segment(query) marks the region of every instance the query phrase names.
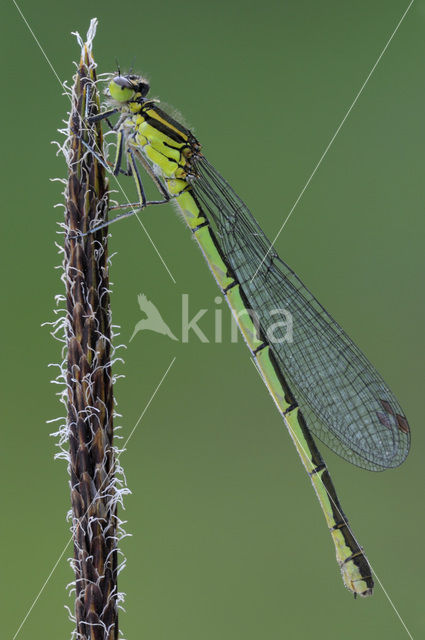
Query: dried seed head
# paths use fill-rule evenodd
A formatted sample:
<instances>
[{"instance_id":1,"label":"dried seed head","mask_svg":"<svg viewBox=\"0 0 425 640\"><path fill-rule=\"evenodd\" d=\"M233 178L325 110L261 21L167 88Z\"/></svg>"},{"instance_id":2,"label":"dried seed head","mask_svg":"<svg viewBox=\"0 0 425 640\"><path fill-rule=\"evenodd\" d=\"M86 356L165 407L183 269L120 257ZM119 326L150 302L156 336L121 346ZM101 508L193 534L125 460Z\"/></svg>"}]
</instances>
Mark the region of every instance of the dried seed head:
<instances>
[{"instance_id":1,"label":"dried seed head","mask_svg":"<svg viewBox=\"0 0 425 640\"><path fill-rule=\"evenodd\" d=\"M73 636L79 640L116 640L118 636L118 606L123 598L117 589L117 574L123 563L118 564L118 542L125 535L117 513L117 506L128 491L125 487L117 457L118 450L113 444L113 422L114 408L111 363L113 355L108 267L107 228L85 236L87 231L106 219L108 210L108 182L101 161L103 142L100 122L89 126L87 118L98 113L100 107L96 81L96 67L92 53L92 44L98 22L92 19L85 43L76 33L81 49L81 59L74 77L71 99L71 109L65 143L60 146L68 164L68 178L65 189L66 207L64 229L65 233L63 271L62 277L66 290L64 317L53 324L55 338L63 329L65 348L65 358L57 381L66 385L62 398L67 408L67 421L58 431L60 452L57 457L66 458L69 464L72 509L71 514L74 551L72 566L75 572L75 611L71 618L77 623Z\"/></svg>"}]
</instances>

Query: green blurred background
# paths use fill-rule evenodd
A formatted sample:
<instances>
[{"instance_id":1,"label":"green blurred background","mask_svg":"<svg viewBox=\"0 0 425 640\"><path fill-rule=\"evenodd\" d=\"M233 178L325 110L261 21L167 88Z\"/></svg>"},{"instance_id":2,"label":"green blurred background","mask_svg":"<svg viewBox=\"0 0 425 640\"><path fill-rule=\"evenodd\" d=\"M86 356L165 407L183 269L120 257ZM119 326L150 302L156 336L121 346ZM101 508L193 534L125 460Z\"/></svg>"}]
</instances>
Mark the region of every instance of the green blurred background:
<instances>
[{"instance_id":1,"label":"green blurred background","mask_svg":"<svg viewBox=\"0 0 425 640\"><path fill-rule=\"evenodd\" d=\"M121 625L124 637L154 640L320 638L402 638L408 636L379 583L372 599L355 601L343 587L321 511L285 428L242 343L229 344L229 312L224 308L224 343L201 344L194 334L187 345L150 332L136 334L114 371L126 376L115 385L123 436L128 436L173 357L175 362L121 458L131 492L121 513L131 536L122 543L128 566L120 575L120 587L127 595ZM399 397L413 428L413 447L403 467L377 475L354 468L322 447L347 515L378 576L413 636L425 634L423 595L424 482L423 477L423 303L425 39L425 1L415 2L278 240L277 249L372 360ZM210 159L246 201L269 236L275 235L409 3L401 0L254 2L170 2L21 0L20 6L61 80L70 80L79 51L71 31L86 32L91 16L100 20L94 51L101 72L133 65L151 79L152 93L182 111ZM51 144L69 107L59 84L12 2L3 3L2 73L3 283L2 328L2 594L4 638L12 638L68 540L69 489L65 463L52 461L56 446L45 421L63 414L50 381L55 372L47 364L60 361L60 346L40 324L54 319L54 296L64 290L55 266L61 261L54 245L62 213L60 187L48 178L65 176L64 163ZM118 342L127 344L140 314L136 296L142 292L155 303L175 333L181 330L181 293L189 293L190 310L209 309L200 326L211 338L217 288L190 235L170 205L144 214L145 225L176 280L175 285L134 218L113 226L111 239L114 322L122 327ZM62 606L71 604L64 586L74 578L64 557L56 568L18 636L21 640L67 637L72 628Z\"/></svg>"}]
</instances>

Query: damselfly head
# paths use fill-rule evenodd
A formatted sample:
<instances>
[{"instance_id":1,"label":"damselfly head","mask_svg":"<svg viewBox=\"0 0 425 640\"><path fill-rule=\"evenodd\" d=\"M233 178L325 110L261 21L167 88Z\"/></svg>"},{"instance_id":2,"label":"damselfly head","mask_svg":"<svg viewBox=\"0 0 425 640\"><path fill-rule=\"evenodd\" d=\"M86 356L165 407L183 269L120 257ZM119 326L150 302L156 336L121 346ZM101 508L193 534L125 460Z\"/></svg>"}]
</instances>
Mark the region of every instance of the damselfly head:
<instances>
[{"instance_id":1,"label":"damselfly head","mask_svg":"<svg viewBox=\"0 0 425 640\"><path fill-rule=\"evenodd\" d=\"M121 104L145 98L149 90L149 84L145 79L137 75L130 74L126 75L117 75L113 77L108 86L110 97L115 101Z\"/></svg>"}]
</instances>

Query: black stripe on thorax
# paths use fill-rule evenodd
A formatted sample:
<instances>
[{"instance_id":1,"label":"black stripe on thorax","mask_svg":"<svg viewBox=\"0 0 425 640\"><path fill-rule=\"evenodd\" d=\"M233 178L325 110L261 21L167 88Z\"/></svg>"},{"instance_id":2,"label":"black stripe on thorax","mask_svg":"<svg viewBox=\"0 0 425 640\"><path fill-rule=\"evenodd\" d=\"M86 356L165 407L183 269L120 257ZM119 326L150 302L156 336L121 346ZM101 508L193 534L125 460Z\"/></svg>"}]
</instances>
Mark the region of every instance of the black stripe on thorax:
<instances>
[{"instance_id":1,"label":"black stripe on thorax","mask_svg":"<svg viewBox=\"0 0 425 640\"><path fill-rule=\"evenodd\" d=\"M155 104L150 103L142 112L142 115L147 123L176 142L181 143L188 143L191 147L196 141L196 140L191 132L186 128L175 120ZM164 123L149 115L148 111L154 111L157 115L171 126L167 127ZM175 131L172 127L173 127L179 131ZM181 135L177 132L181 132Z\"/></svg>"}]
</instances>

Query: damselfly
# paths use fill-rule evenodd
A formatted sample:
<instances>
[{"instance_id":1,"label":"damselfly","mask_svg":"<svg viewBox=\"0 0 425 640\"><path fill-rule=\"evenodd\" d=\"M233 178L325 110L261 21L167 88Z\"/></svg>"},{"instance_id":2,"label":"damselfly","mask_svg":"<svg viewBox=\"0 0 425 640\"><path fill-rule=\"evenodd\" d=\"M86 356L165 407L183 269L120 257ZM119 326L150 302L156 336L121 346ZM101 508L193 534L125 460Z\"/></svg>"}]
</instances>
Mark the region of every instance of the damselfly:
<instances>
[{"instance_id":1,"label":"damselfly","mask_svg":"<svg viewBox=\"0 0 425 640\"><path fill-rule=\"evenodd\" d=\"M399 466L407 456L410 442L408 422L397 400L373 366L288 266L280 259L247 207L201 152L201 146L192 133L160 108L158 101L147 98L149 84L142 76L120 74L110 79L108 91L110 108L89 121L101 121L119 112L119 120L113 128L117 134L117 148L113 171L116 176L121 171L134 177L140 202L128 205L134 208L114 219L126 217L150 204L160 204L172 199L178 206L235 317L257 367L283 418L317 494L335 545L337 559L346 587L356 595L369 596L373 589L372 571L365 555L348 525L326 466L313 439L312 433L344 459L368 470L381 470ZM161 199L154 202L147 201L138 165L144 168L159 189ZM293 325L293 340L286 340L282 327L278 327L271 311L283 309L290 314ZM120 169L125 156L128 170Z\"/></svg>"}]
</instances>

